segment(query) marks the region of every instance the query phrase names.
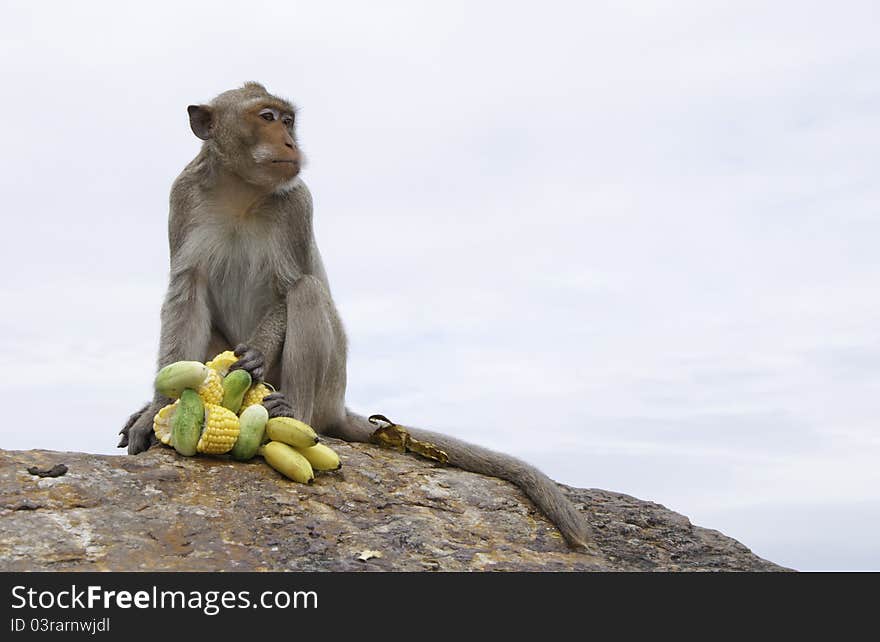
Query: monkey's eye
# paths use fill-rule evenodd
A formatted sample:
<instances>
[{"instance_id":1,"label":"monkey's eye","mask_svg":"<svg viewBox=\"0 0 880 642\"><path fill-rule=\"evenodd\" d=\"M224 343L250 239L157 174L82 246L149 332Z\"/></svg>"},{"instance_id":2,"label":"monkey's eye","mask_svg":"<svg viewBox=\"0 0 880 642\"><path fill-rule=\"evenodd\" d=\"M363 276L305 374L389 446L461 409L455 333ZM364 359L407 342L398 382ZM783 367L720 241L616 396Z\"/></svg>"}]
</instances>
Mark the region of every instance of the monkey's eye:
<instances>
[{"instance_id":1,"label":"monkey's eye","mask_svg":"<svg viewBox=\"0 0 880 642\"><path fill-rule=\"evenodd\" d=\"M277 119L277 115L275 110L269 109L263 109L259 114L260 117L269 122L271 122Z\"/></svg>"},{"instance_id":2,"label":"monkey's eye","mask_svg":"<svg viewBox=\"0 0 880 642\"><path fill-rule=\"evenodd\" d=\"M285 127L290 127L293 125L294 120L292 116L288 115L284 115L281 120Z\"/></svg>"}]
</instances>

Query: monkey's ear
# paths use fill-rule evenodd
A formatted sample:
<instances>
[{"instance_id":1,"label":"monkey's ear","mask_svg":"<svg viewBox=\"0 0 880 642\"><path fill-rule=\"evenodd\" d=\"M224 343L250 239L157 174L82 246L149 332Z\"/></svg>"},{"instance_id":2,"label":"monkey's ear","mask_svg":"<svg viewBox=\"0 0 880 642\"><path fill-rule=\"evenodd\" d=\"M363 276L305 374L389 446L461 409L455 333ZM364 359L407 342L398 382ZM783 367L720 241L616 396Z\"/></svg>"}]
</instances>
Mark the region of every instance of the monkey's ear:
<instances>
[{"instance_id":1,"label":"monkey's ear","mask_svg":"<svg viewBox=\"0 0 880 642\"><path fill-rule=\"evenodd\" d=\"M194 134L199 138L203 140L207 140L211 138L212 121L212 112L209 106L203 105L191 105L187 108L189 116L191 128Z\"/></svg>"}]
</instances>

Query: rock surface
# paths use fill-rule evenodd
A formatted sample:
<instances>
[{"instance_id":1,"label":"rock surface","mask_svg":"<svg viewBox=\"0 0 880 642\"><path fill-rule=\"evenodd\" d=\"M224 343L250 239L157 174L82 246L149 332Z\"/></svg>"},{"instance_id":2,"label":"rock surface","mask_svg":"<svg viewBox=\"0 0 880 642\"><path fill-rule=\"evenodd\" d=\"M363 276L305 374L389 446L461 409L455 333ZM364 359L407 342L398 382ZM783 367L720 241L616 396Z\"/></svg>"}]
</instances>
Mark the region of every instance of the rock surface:
<instances>
[{"instance_id":1,"label":"rock surface","mask_svg":"<svg viewBox=\"0 0 880 642\"><path fill-rule=\"evenodd\" d=\"M259 458L247 463L207 457L183 458L170 449L158 446L136 457L33 450L0 452L0 571L128 571L132 570L205 571L293 570L298 571L475 571L494 570L517 571L780 571L785 569L756 556L738 542L715 531L694 526L686 518L659 505L608 491L562 487L595 527L598 556L570 551L555 529L514 485L373 446L327 440L345 462L342 471L321 474L313 485L296 484L278 475ZM70 469L64 476L43 478L27 473L29 467L49 468L62 462Z\"/></svg>"}]
</instances>

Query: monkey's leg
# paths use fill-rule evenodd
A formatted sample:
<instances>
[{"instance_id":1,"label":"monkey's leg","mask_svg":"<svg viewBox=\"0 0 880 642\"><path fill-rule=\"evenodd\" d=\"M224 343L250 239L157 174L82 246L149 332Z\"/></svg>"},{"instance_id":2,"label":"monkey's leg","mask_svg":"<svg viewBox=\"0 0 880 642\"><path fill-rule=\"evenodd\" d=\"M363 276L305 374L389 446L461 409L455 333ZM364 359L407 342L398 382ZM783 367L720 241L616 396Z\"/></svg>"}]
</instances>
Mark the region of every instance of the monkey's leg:
<instances>
[{"instance_id":1,"label":"monkey's leg","mask_svg":"<svg viewBox=\"0 0 880 642\"><path fill-rule=\"evenodd\" d=\"M196 271L188 269L178 269L173 265L168 290L162 308L158 368L180 360L203 360L211 337L212 325L207 300L206 284ZM127 439L124 434L119 447L127 445L129 454L136 454L146 450L156 441L152 424L155 413L171 401L156 392L150 405L128 426Z\"/></svg>"},{"instance_id":2,"label":"monkey's leg","mask_svg":"<svg viewBox=\"0 0 880 642\"><path fill-rule=\"evenodd\" d=\"M583 516L565 496L555 482L532 466L518 459L435 432L403 426L415 439L432 443L448 455L450 464L462 469L507 480L522 489L544 515L548 517L572 546L585 549L592 553L598 553L598 549L593 543L592 528ZM327 434L349 441L370 442L370 436L377 427L362 416L348 410L346 419Z\"/></svg>"},{"instance_id":3,"label":"monkey's leg","mask_svg":"<svg viewBox=\"0 0 880 642\"><path fill-rule=\"evenodd\" d=\"M323 283L314 276L304 275L292 286L287 296L286 330L282 354L281 389L292 407L294 417L310 425L318 432L344 418L344 399L346 380L346 349L344 332L329 293Z\"/></svg>"},{"instance_id":4,"label":"monkey's leg","mask_svg":"<svg viewBox=\"0 0 880 642\"><path fill-rule=\"evenodd\" d=\"M144 406L130 416L120 433L121 437L119 442L118 447L124 447L128 446L129 440L129 433L132 427L145 412L151 417L154 415L157 409L154 409L150 412L153 402L147 402ZM208 361L216 355L228 349L229 349L229 342L215 327L212 331L206 354L200 361ZM151 444L156 442L151 439Z\"/></svg>"},{"instance_id":5,"label":"monkey's leg","mask_svg":"<svg viewBox=\"0 0 880 642\"><path fill-rule=\"evenodd\" d=\"M221 331L215 327L212 327L210 339L203 357L200 361L206 362L212 359L219 354L232 348L231 344Z\"/></svg>"}]
</instances>

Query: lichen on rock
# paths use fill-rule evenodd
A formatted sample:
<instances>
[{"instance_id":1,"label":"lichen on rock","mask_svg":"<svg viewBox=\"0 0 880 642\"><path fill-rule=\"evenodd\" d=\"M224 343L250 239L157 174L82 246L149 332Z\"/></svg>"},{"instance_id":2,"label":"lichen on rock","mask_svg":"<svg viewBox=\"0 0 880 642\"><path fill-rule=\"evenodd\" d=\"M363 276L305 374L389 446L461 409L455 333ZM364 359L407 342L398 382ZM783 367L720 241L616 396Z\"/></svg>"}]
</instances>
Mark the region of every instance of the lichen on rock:
<instances>
[{"instance_id":1,"label":"lichen on rock","mask_svg":"<svg viewBox=\"0 0 880 642\"><path fill-rule=\"evenodd\" d=\"M0 452L0 570L5 571L264 571L422 571L664 571L681 570L778 571L786 569L757 557L742 544L715 531L694 526L686 518L659 505L608 491L562 487L594 526L598 556L570 550L553 525L543 517L519 489L509 483L367 444L353 444L327 439L345 463L340 471L320 474L311 486L290 482L258 460L242 463L219 457L181 457L168 448L156 447L138 456L113 456L37 450ZM28 473L29 466L47 470L63 462L69 469L63 476L41 478Z\"/></svg>"}]
</instances>

